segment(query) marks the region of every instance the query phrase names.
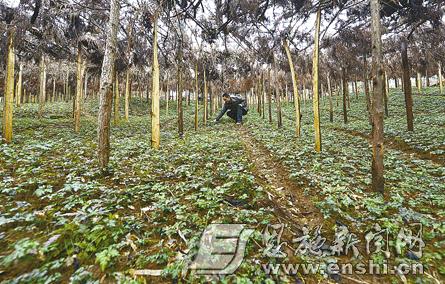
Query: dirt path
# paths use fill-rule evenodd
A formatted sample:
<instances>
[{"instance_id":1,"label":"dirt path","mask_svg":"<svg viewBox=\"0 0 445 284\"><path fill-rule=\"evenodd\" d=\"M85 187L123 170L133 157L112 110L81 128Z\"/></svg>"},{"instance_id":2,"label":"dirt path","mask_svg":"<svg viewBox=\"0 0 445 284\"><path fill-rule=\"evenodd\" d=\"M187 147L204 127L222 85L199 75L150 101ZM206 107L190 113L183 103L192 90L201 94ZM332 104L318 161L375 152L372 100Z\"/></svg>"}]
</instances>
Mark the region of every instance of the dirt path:
<instances>
[{"instance_id":1,"label":"dirt path","mask_svg":"<svg viewBox=\"0 0 445 284\"><path fill-rule=\"evenodd\" d=\"M290 225L294 225L299 228L306 224L312 227L323 223L323 217L319 210L315 207L310 197L306 196L301 188L293 181L289 177L290 173L288 168L286 167L272 155L268 149L249 134L248 130L243 126L240 131L248 156L254 165L253 173L258 183L265 189L278 217L284 219Z\"/></svg>"}]
</instances>

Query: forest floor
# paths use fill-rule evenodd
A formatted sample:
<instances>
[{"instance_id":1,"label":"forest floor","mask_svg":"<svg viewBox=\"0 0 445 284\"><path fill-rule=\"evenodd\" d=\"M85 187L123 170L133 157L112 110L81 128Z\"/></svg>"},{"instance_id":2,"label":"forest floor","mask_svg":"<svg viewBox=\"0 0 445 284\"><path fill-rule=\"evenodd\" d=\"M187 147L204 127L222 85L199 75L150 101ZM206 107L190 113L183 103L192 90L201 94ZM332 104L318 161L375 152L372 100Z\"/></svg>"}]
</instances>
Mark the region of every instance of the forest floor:
<instances>
[{"instance_id":1,"label":"forest floor","mask_svg":"<svg viewBox=\"0 0 445 284\"><path fill-rule=\"evenodd\" d=\"M147 102L136 99L132 101L130 122L121 121L112 127L110 171L106 176L98 170L96 156L97 101L85 102L81 133L75 134L72 126L71 103L51 103L46 106L45 117L37 119L37 104L27 104L14 111L14 142L10 145L0 144L0 246L4 248L0 253L0 283L51 283L55 282L88 283L101 282L138 283L145 279L149 283L204 283L210 279L187 271L187 266L198 252L201 234L210 223L243 224L255 230L247 245L244 261L234 275L221 277L220 283L389 283L393 282L442 283L445 277L445 97L437 95L437 89L428 89L428 95L414 95L415 132L407 133L403 94L394 89L389 96L389 117L385 118L385 166L386 196L371 192L369 126L364 100L351 94L348 125L343 123L340 97L334 99L335 116L333 124L329 122L328 101L322 100L322 123L323 153L317 154L313 149L312 102L302 102L303 124L301 137L295 139L292 104L283 103L283 127L278 129L274 111L272 125L252 107L243 126L237 128L226 118L219 124L211 123L195 132L193 128L193 106L185 108L185 139L177 138L175 103L170 104L168 116L163 108L161 115L162 140L160 151L150 149L150 123ZM349 263L355 265L370 262L393 265L423 263L424 274L415 275L396 272L392 275L310 273L300 270L294 275L268 275L261 264L313 263L321 265ZM378 241L370 238L370 233L378 233L383 237L383 250L388 243L390 256L375 251ZM162 276L135 277L139 270L159 271ZM310 250L304 255L301 239L308 236ZM333 247L344 249L333 256ZM367 239L371 245L371 252L367 254ZM354 246L359 254L354 258Z\"/></svg>"}]
</instances>

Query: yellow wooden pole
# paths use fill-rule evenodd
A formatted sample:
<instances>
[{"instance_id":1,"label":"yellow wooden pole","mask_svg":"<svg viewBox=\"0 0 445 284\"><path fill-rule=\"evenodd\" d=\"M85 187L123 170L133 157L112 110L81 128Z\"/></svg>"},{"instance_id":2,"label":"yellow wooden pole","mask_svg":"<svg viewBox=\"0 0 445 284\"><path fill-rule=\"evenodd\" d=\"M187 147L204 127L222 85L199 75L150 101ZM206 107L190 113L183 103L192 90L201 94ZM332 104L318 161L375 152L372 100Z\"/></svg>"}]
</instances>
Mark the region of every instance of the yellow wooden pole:
<instances>
[{"instance_id":1,"label":"yellow wooden pole","mask_svg":"<svg viewBox=\"0 0 445 284\"><path fill-rule=\"evenodd\" d=\"M152 125L151 146L155 149L159 149L160 145L160 116L159 101L160 93L159 89L160 85L159 80L160 82L160 73L158 59L158 49L157 42L158 32L158 28L157 17L154 21L153 40L153 67L152 86L152 100L151 107L152 105L151 118Z\"/></svg>"},{"instance_id":2,"label":"yellow wooden pole","mask_svg":"<svg viewBox=\"0 0 445 284\"><path fill-rule=\"evenodd\" d=\"M321 11L319 7L317 14L315 36L314 48L313 61L313 100L314 122L315 132L315 150L320 153L322 149L321 140L320 118L319 107L319 69L318 71L319 65L319 37L320 29Z\"/></svg>"},{"instance_id":3,"label":"yellow wooden pole","mask_svg":"<svg viewBox=\"0 0 445 284\"><path fill-rule=\"evenodd\" d=\"M14 76L15 54L14 45L15 27L8 28L8 45L7 60L6 77L4 99L3 122L3 137L6 143L11 143L13 135L13 110L14 88Z\"/></svg>"}]
</instances>

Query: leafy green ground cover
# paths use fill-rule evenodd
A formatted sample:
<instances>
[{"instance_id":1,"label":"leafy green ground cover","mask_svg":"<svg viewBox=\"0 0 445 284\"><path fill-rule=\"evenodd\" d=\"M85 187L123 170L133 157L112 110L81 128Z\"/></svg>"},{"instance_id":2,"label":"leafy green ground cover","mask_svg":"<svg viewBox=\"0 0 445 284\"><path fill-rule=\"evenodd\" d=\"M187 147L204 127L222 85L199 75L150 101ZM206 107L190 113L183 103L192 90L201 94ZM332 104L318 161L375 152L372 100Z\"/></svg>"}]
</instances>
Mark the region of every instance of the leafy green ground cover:
<instances>
[{"instance_id":1,"label":"leafy green ground cover","mask_svg":"<svg viewBox=\"0 0 445 284\"><path fill-rule=\"evenodd\" d=\"M163 269L163 277L150 278L149 283L176 282L195 283L208 281L192 275L182 278L182 272L188 260L196 253L201 233L209 223L246 223L261 230L266 224L279 223L264 189L260 185L252 160L246 153L237 128L227 121L193 132L192 127L193 111L191 107L186 109L186 137L182 140L177 138L175 108L173 103L168 116L161 114L162 148L158 151L150 150L148 103L133 100L130 122L122 122L112 128L110 175L104 176L97 170L96 153L96 102L86 103L80 135L72 131L71 103L56 103L47 105L45 118L37 119L37 105L28 104L15 111L14 144L0 146L0 246L4 248L0 254L0 281L7 283L50 283L54 282L91 283L102 281L129 283L143 279L131 277L131 269ZM252 138L265 147L290 170L291 177L313 201L322 213L327 224L343 223L360 236L376 223L389 228L393 232L410 223L421 222L424 226L424 240L426 244L422 261L433 277L443 279L445 250L445 168L441 164L415 156L403 149L387 148L385 162L388 195L386 199L369 191L371 150L365 137L344 131L369 132L364 102L351 97L350 124L341 123L341 107L336 108L335 123L328 123L327 101L322 107L323 154L313 152L313 137L311 104L303 106L303 135L299 140L294 138L293 105L284 105L284 126L281 130L261 119L252 108L244 127ZM385 120L387 134L406 142L413 148L441 155L444 144L444 96L414 96L416 133L410 134L405 131L403 101L400 91L390 94L390 117ZM248 246L246 259L236 276L226 277L221 283L295 283L295 277L269 278L261 272L258 261L262 259L261 236L256 234ZM424 276L408 278L419 283L434 283L434 279ZM315 275L315 279L327 281L326 276ZM397 261L405 261L407 256L402 254ZM388 281L400 281L400 276L395 276ZM330 233L335 228L324 228Z\"/></svg>"},{"instance_id":2,"label":"leafy green ground cover","mask_svg":"<svg viewBox=\"0 0 445 284\"><path fill-rule=\"evenodd\" d=\"M445 269L443 262L445 247L444 237L445 227L445 167L431 160L418 158L403 149L386 148L385 157L385 171L387 198L383 197L370 191L371 175L371 149L366 137L343 131L350 129L364 134L371 131L366 114L366 107L362 98L358 102L352 96L349 124L343 124L341 101L336 108L334 123L329 123L328 101L322 107L322 127L323 153L317 155L313 149L314 137L312 114L312 106L308 103L302 105L303 121L302 138L294 139L293 106L284 106L284 128L278 129L275 124L271 126L256 114L250 117L247 126L255 138L262 143L291 169L291 177L303 187L317 205L327 220L332 219L347 225L351 228L355 227L354 233L362 235L376 224L391 230L394 234L409 223L422 223L424 228L425 253L421 259L428 269L437 273L443 280ZM394 139L401 139L420 151L435 151L440 156L438 149L443 148L445 131L443 125L445 118L443 114L445 98L438 96L414 96L416 132L407 134L403 106L403 97L399 91L390 94L390 117L385 120L385 132ZM406 256L402 255L399 260L406 261ZM304 180L310 180L309 187Z\"/></svg>"},{"instance_id":3,"label":"leafy green ground cover","mask_svg":"<svg viewBox=\"0 0 445 284\"><path fill-rule=\"evenodd\" d=\"M164 269L165 279L177 279L187 259L184 252L196 250L202 230L211 222L251 224L255 226L269 222L275 218L269 208L257 205L264 201L264 190L256 183L251 173L248 158L243 155L243 144L235 138L236 132L230 127L214 127L194 133L189 132L183 140L177 139L174 113L163 120L163 148L159 151L150 150L148 113L137 112L128 123L123 122L113 127L111 173L103 178L98 171L95 158L96 144L96 128L95 117L83 118L81 134L75 135L72 130L68 104L61 103L48 106L48 116L60 116L64 118L39 120L35 118L36 105L22 107L17 113L14 144L0 146L0 185L2 200L0 207L0 245L5 248L1 254L0 267L0 278L6 283L38 283L63 282L84 283L88 280L117 279L123 283L130 282L130 269ZM246 263L239 277L253 278L252 264Z\"/></svg>"}]
</instances>

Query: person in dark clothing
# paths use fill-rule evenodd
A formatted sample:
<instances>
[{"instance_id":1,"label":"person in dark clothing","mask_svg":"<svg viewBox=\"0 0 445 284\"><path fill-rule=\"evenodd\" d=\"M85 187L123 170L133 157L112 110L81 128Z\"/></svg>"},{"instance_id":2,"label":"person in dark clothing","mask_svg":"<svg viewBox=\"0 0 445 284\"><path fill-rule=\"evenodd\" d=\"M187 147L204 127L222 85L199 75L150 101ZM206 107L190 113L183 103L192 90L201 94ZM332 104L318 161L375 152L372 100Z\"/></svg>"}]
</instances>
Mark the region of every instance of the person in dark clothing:
<instances>
[{"instance_id":1,"label":"person in dark clothing","mask_svg":"<svg viewBox=\"0 0 445 284\"><path fill-rule=\"evenodd\" d=\"M238 97L228 95L230 94L224 93L223 96L224 104L222 109L218 116L216 117L215 122L219 122L219 121L224 115L227 111L227 116L228 116L234 120L235 120L237 124L241 124L242 122L242 116L247 114L248 110L247 109L247 105L245 99Z\"/></svg>"}]
</instances>

